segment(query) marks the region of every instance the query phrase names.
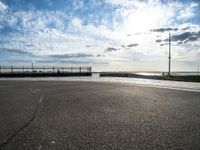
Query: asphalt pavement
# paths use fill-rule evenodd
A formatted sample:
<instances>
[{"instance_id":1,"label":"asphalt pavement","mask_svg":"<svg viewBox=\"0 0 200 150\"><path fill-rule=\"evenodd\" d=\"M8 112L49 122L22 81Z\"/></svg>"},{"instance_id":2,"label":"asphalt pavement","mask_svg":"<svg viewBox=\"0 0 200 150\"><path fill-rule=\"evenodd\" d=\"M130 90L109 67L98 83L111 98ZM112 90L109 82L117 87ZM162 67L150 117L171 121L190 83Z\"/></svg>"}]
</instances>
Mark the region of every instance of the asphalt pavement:
<instances>
[{"instance_id":1,"label":"asphalt pavement","mask_svg":"<svg viewBox=\"0 0 200 150\"><path fill-rule=\"evenodd\" d=\"M32 150L45 150L49 149L56 150L115 150L123 149L124 150L133 149L200 149L200 92L185 91L133 85L126 85L119 83L80 82L76 81L72 82L68 81L6 81L0 81L0 149L11 150L19 150L23 149Z\"/></svg>"}]
</instances>

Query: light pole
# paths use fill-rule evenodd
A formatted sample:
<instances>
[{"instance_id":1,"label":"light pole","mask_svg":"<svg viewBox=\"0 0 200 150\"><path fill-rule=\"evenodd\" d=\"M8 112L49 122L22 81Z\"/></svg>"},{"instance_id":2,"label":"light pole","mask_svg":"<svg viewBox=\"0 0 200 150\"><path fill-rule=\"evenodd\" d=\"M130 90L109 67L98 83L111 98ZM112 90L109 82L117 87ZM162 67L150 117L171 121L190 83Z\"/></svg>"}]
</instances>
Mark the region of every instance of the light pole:
<instances>
[{"instance_id":1,"label":"light pole","mask_svg":"<svg viewBox=\"0 0 200 150\"><path fill-rule=\"evenodd\" d=\"M171 35L169 31L169 55L168 59L169 57L169 61L168 74L170 77L171 73Z\"/></svg>"},{"instance_id":2,"label":"light pole","mask_svg":"<svg viewBox=\"0 0 200 150\"><path fill-rule=\"evenodd\" d=\"M33 61L32 63L32 73L33 71Z\"/></svg>"}]
</instances>

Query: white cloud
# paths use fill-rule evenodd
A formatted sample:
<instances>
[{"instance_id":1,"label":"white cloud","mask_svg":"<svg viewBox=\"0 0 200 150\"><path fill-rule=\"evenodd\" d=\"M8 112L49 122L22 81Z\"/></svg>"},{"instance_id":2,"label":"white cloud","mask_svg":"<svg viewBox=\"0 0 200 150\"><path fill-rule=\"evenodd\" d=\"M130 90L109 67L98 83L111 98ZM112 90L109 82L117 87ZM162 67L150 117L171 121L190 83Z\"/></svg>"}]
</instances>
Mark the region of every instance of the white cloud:
<instances>
[{"instance_id":1,"label":"white cloud","mask_svg":"<svg viewBox=\"0 0 200 150\"><path fill-rule=\"evenodd\" d=\"M197 3L191 2L193 3L188 4L182 7L185 9L180 9L180 11L178 13L177 19L180 20L185 21L189 19L194 17L195 15L195 11L198 6L198 3Z\"/></svg>"},{"instance_id":2,"label":"white cloud","mask_svg":"<svg viewBox=\"0 0 200 150\"><path fill-rule=\"evenodd\" d=\"M4 28L1 24L0 26L0 30Z\"/></svg>"},{"instance_id":3,"label":"white cloud","mask_svg":"<svg viewBox=\"0 0 200 150\"><path fill-rule=\"evenodd\" d=\"M83 28L81 19L80 19L77 17L76 17L72 19L70 25L69 23L68 30L70 31L74 31L75 32L83 30L81 29Z\"/></svg>"},{"instance_id":4,"label":"white cloud","mask_svg":"<svg viewBox=\"0 0 200 150\"><path fill-rule=\"evenodd\" d=\"M6 10L7 8L8 10L8 6L6 6L3 2L0 1L0 12L2 12Z\"/></svg>"}]
</instances>

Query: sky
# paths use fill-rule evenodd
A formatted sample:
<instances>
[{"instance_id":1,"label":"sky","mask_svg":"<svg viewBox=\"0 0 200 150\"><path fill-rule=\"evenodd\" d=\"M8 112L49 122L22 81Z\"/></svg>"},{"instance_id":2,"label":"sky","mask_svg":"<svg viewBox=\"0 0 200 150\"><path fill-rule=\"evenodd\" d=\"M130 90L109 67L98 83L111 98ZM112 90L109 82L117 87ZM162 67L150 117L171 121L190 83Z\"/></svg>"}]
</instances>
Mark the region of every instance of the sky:
<instances>
[{"instance_id":1,"label":"sky","mask_svg":"<svg viewBox=\"0 0 200 150\"><path fill-rule=\"evenodd\" d=\"M33 63L38 66L92 66L94 71L167 71L168 67L168 42L169 32L171 33L172 65L172 71L197 71L197 67L200 62L200 0L103 0L0 0L0 65L29 66Z\"/></svg>"}]
</instances>

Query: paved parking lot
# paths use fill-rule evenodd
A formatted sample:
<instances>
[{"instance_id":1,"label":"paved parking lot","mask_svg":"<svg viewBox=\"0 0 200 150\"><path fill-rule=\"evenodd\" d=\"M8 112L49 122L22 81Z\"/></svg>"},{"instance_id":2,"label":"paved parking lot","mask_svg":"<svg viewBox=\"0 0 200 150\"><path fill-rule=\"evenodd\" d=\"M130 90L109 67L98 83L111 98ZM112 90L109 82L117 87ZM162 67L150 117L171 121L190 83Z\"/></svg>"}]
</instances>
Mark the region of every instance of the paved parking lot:
<instances>
[{"instance_id":1,"label":"paved parking lot","mask_svg":"<svg viewBox=\"0 0 200 150\"><path fill-rule=\"evenodd\" d=\"M0 149L71 149L75 150L97 149L101 150L106 149L175 149L200 149L200 92L172 90L174 89L164 89L149 87L144 87L133 85L125 85L118 83L77 82L63 81L0 81Z\"/></svg>"}]
</instances>

